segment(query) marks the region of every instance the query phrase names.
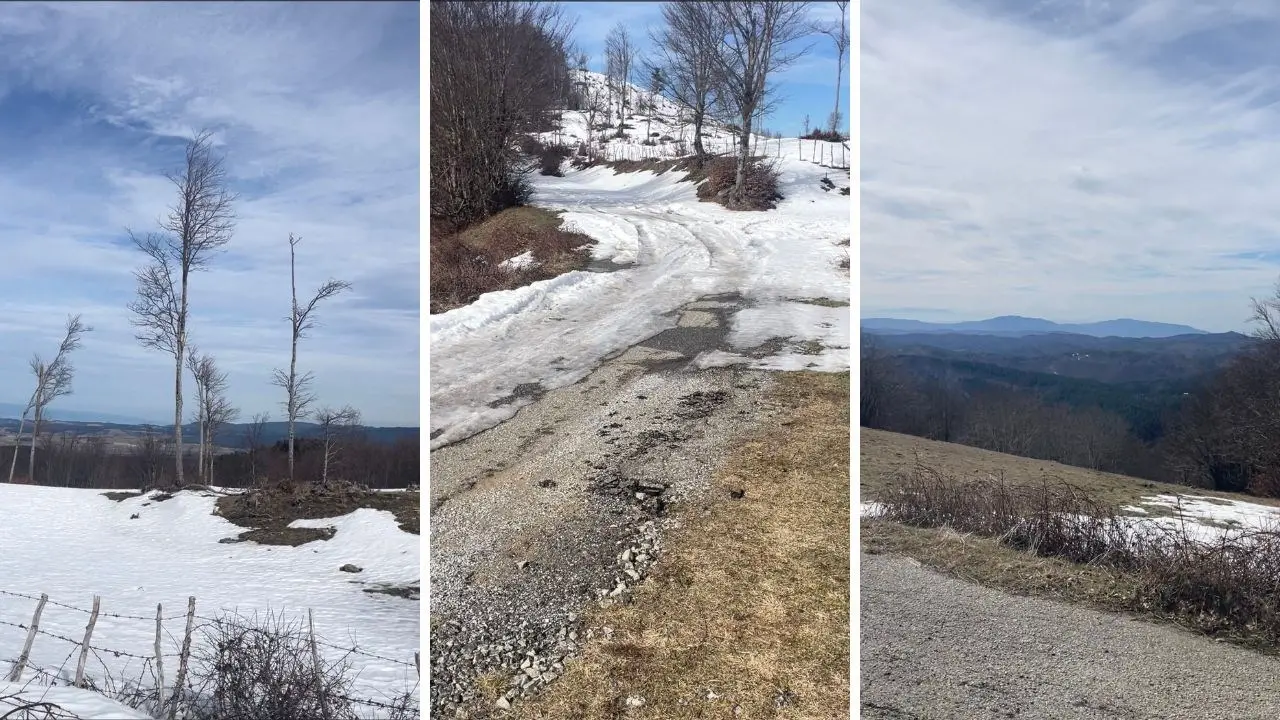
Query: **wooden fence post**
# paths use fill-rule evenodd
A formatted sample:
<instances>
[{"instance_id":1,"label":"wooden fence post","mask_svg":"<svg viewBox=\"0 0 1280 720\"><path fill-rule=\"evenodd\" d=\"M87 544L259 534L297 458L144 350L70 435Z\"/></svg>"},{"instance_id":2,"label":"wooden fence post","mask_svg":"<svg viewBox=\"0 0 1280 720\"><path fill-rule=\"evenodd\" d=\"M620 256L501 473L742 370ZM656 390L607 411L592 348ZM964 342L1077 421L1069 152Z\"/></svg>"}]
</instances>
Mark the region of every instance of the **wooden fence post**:
<instances>
[{"instance_id":1,"label":"wooden fence post","mask_svg":"<svg viewBox=\"0 0 1280 720\"><path fill-rule=\"evenodd\" d=\"M163 668L162 642L162 604L157 603L156 628L154 647L156 663L157 689L157 702L162 712L165 697L165 686Z\"/></svg>"},{"instance_id":2,"label":"wooden fence post","mask_svg":"<svg viewBox=\"0 0 1280 720\"><path fill-rule=\"evenodd\" d=\"M317 691L320 696L320 705L322 720L329 720L330 717L324 690L321 665L314 628L313 615L312 611L309 607L308 612L308 618L311 650L312 652Z\"/></svg>"},{"instance_id":3,"label":"wooden fence post","mask_svg":"<svg viewBox=\"0 0 1280 720\"><path fill-rule=\"evenodd\" d=\"M47 594L42 593L29 628L27 637L21 654L9 678L10 682L19 682L23 671L28 661L35 637L38 631L40 617L48 599Z\"/></svg>"},{"instance_id":4,"label":"wooden fence post","mask_svg":"<svg viewBox=\"0 0 1280 720\"><path fill-rule=\"evenodd\" d=\"M169 720L175 720L179 704L182 698L188 666L190 653L196 600L195 596L189 596L187 619L179 662L175 689L170 698Z\"/></svg>"},{"instance_id":5,"label":"wooden fence post","mask_svg":"<svg viewBox=\"0 0 1280 720\"><path fill-rule=\"evenodd\" d=\"M95 595L93 599L93 606L82 644L82 648L77 666L74 685L79 688L83 688L84 671L89 651L89 647L92 635L98 618L100 606L100 596Z\"/></svg>"},{"instance_id":6,"label":"wooden fence post","mask_svg":"<svg viewBox=\"0 0 1280 720\"><path fill-rule=\"evenodd\" d=\"M415 666L420 681L421 672L420 671L420 653L415 651Z\"/></svg>"}]
</instances>

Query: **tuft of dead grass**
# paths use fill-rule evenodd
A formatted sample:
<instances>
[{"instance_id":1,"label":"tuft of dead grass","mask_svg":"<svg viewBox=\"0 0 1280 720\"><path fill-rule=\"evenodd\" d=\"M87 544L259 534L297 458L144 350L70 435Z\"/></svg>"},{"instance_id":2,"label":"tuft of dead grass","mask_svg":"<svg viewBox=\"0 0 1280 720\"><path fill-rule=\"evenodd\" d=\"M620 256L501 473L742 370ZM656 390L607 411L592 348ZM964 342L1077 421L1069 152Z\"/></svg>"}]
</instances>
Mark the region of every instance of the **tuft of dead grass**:
<instances>
[{"instance_id":1,"label":"tuft of dead grass","mask_svg":"<svg viewBox=\"0 0 1280 720\"><path fill-rule=\"evenodd\" d=\"M559 213L537 207L525 206L508 209L460 232L432 236L430 242L430 313L435 314L469 304L485 293L519 287L585 267L590 259L589 246L595 242L586 235L565 229ZM502 263L527 252L532 253L534 264L524 268L504 267Z\"/></svg>"},{"instance_id":2,"label":"tuft of dead grass","mask_svg":"<svg viewBox=\"0 0 1280 720\"><path fill-rule=\"evenodd\" d=\"M638 587L631 604L595 611L588 622L613 628L608 639L595 639L542 696L516 705L518 718L613 718L679 720L714 717L820 719L848 718L849 549L849 374L787 373L779 376L775 400L783 411L739 449L713 480L714 499L707 509L682 510L681 527L668 538L667 549L647 581ZM623 711L628 698L644 701Z\"/></svg>"}]
</instances>

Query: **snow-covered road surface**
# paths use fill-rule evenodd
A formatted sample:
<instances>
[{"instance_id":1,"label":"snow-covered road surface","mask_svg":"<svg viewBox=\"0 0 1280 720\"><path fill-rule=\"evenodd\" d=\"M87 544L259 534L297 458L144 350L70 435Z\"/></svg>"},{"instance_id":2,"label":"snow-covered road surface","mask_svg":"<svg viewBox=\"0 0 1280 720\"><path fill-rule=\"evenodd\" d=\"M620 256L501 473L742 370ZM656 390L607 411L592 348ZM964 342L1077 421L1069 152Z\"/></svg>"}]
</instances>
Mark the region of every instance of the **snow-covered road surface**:
<instances>
[{"instance_id":1,"label":"snow-covered road surface","mask_svg":"<svg viewBox=\"0 0 1280 720\"><path fill-rule=\"evenodd\" d=\"M565 223L597 240L592 256L625 267L613 272L576 271L514 290L487 293L471 305L430 317L432 448L454 442L508 419L536 394L579 381L608 356L675 326L674 310L702 296L735 293L746 301L733 320L730 336L735 348L753 348L772 338L788 338L770 358L751 358L721 351L698 360L700 365L744 363L758 368L840 370L849 368L849 273L839 266L850 238L850 197L820 186L825 175L839 187L849 186L849 173L799 161L797 141L782 141L781 202L775 211L736 212L696 199L695 187L678 171L617 173L606 167L565 171L565 177L536 177L535 204L564 212ZM825 298L845 305L801 302Z\"/></svg>"}]
</instances>

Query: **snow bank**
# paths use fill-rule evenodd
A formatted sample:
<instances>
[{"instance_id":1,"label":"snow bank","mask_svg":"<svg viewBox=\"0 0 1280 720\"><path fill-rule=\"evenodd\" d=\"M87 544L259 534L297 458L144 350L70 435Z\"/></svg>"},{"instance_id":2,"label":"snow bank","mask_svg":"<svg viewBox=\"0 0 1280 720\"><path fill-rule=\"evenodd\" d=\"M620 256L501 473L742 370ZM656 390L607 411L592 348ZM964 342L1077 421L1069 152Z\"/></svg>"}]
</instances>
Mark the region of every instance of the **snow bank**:
<instances>
[{"instance_id":1,"label":"snow bank","mask_svg":"<svg viewBox=\"0 0 1280 720\"><path fill-rule=\"evenodd\" d=\"M215 495L185 490L162 502L144 496L114 502L95 490L0 484L0 548L0 592L50 596L39 625L43 631L74 639L83 637L88 614L58 604L89 609L94 595L100 595L102 614L94 631L92 645L148 657L153 656L156 604L162 604L165 617L185 614L188 596L195 596L197 615L212 618L227 610L245 614L285 611L301 618L312 608L317 634L332 642L409 664L401 664L359 656L351 658L359 674L355 695L378 700L403 692L417 682L412 658L419 647L419 602L364 591L365 587L419 583L420 537L401 531L391 513L363 508L333 519L300 521L295 526L336 528L335 537L294 547L218 542L245 530L214 514ZM11 660L20 652L27 631L12 624L28 624L36 604L33 599L0 593L0 660ZM34 644L30 665L54 672L75 666L67 660L75 645L42 634ZM143 669L141 659L100 653L113 675L136 679ZM165 652L177 654L185 620L166 621ZM358 575L338 571L347 562L364 568ZM102 666L91 661L88 673L101 674Z\"/></svg>"}]
</instances>

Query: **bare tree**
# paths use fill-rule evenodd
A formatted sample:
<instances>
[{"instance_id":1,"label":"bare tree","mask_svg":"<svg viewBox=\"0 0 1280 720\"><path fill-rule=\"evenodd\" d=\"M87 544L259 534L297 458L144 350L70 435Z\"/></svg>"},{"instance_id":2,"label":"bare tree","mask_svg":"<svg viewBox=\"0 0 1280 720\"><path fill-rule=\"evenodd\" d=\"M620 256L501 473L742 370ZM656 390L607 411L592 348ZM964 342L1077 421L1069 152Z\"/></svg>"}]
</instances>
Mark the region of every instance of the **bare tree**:
<instances>
[{"instance_id":1,"label":"bare tree","mask_svg":"<svg viewBox=\"0 0 1280 720\"><path fill-rule=\"evenodd\" d=\"M28 481L35 483L35 458L37 441L47 406L57 398L71 394L74 371L69 355L80 346L83 335L93 329L83 323L80 315L68 316L64 337L53 360L47 363L35 354L28 365L36 379L36 386L20 421L18 432L18 441L29 413L32 419L32 429L28 462ZM16 441L8 479L12 484L15 471L19 443Z\"/></svg>"},{"instance_id":2,"label":"bare tree","mask_svg":"<svg viewBox=\"0 0 1280 720\"><path fill-rule=\"evenodd\" d=\"M349 436L360 424L361 413L350 405L346 405L339 409L335 409L327 407L319 409L315 416L320 428L323 452L321 483L327 484L330 465L340 448L342 440Z\"/></svg>"},{"instance_id":3,"label":"bare tree","mask_svg":"<svg viewBox=\"0 0 1280 720\"><path fill-rule=\"evenodd\" d=\"M130 232L135 244L151 260L147 266L136 272L137 298L129 305L138 339L144 347L164 351L175 360L173 437L177 486L183 484L183 444L182 440L183 398L182 392L183 364L186 353L190 274L207 268L213 256L225 247L232 237L235 219L232 206L237 196L228 191L226 174L222 158L213 153L211 131L198 132L187 144L183 170L166 175L177 191L178 199L160 223L160 232L138 237Z\"/></svg>"},{"instance_id":4,"label":"bare tree","mask_svg":"<svg viewBox=\"0 0 1280 720\"><path fill-rule=\"evenodd\" d=\"M587 145L590 147L594 141L594 135L597 121L602 113L607 112L609 103L607 93L596 84L592 83L585 88L584 95L584 116L587 126Z\"/></svg>"},{"instance_id":5,"label":"bare tree","mask_svg":"<svg viewBox=\"0 0 1280 720\"><path fill-rule=\"evenodd\" d=\"M270 415L266 413L259 413L254 415L252 420L245 429L244 437L250 466L250 480L255 486L258 482L257 453L262 446L265 435L265 427Z\"/></svg>"},{"instance_id":6,"label":"bare tree","mask_svg":"<svg viewBox=\"0 0 1280 720\"><path fill-rule=\"evenodd\" d=\"M144 427L142 432L133 448L132 458L134 463L134 470L141 481L141 489L144 493L150 489L158 486L163 475L163 460L166 450L164 440L154 427L149 425Z\"/></svg>"},{"instance_id":7,"label":"bare tree","mask_svg":"<svg viewBox=\"0 0 1280 720\"><path fill-rule=\"evenodd\" d=\"M714 96L714 72L717 65L712 56L719 51L719 44L724 35L720 17L707 4L698 2L668 2L663 7L664 24L651 37L655 53L651 64L661 68L665 81L662 89L669 98L691 113L694 152L700 156L705 154L702 139L703 125L711 109Z\"/></svg>"},{"instance_id":8,"label":"bare tree","mask_svg":"<svg viewBox=\"0 0 1280 720\"><path fill-rule=\"evenodd\" d=\"M847 19L848 0L834 0L840 14L841 19L814 24L814 30L831 38L837 50L837 73L835 103L833 111L829 118L828 131L832 133L837 132L840 120L843 116L841 104L841 95L843 80L844 57L848 50L850 40Z\"/></svg>"},{"instance_id":9,"label":"bare tree","mask_svg":"<svg viewBox=\"0 0 1280 720\"><path fill-rule=\"evenodd\" d=\"M199 447L198 474L202 483L213 485L213 451L218 431L238 415L238 410L232 406L226 395L227 383L227 373L218 370L213 358L208 355L199 355L193 347L188 354L188 367L194 378L197 389L197 419L199 430Z\"/></svg>"},{"instance_id":10,"label":"bare tree","mask_svg":"<svg viewBox=\"0 0 1280 720\"><path fill-rule=\"evenodd\" d=\"M297 369L297 353L298 343L314 325L313 311L318 303L351 288L348 282L331 279L324 283L304 306L299 304L297 294L296 271L296 247L302 239L289 234L291 273L292 309L290 318L291 326L291 360L288 372L278 369L274 372L273 383L287 392L285 406L288 424L288 461L289 483L295 482L295 430L296 422L307 415L309 407L316 399L310 389L313 376L309 371L299 376Z\"/></svg>"},{"instance_id":11,"label":"bare tree","mask_svg":"<svg viewBox=\"0 0 1280 720\"><path fill-rule=\"evenodd\" d=\"M556 4L528 2L432 2L430 6L430 148L430 217L459 228L524 201L530 191L526 176L529 167L520 156L515 140L521 135L548 126L558 109L569 70L567 39L571 27Z\"/></svg>"},{"instance_id":12,"label":"bare tree","mask_svg":"<svg viewBox=\"0 0 1280 720\"><path fill-rule=\"evenodd\" d=\"M719 102L738 122L739 147L735 183L731 193L740 198L744 192L746 173L750 160L753 121L766 108L771 91L769 81L773 74L791 64L809 49L795 49L792 44L810 31L806 19L806 2L763 0L751 1L721 0L706 4L724 26L724 34L717 52L708 52L713 60Z\"/></svg>"},{"instance_id":13,"label":"bare tree","mask_svg":"<svg viewBox=\"0 0 1280 720\"><path fill-rule=\"evenodd\" d=\"M631 74L634 68L638 49L625 23L620 20L606 37L605 48L607 75L617 97L619 105L619 122L618 135L621 136L625 122L626 110L630 105L629 92Z\"/></svg>"}]
</instances>

